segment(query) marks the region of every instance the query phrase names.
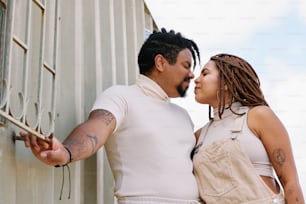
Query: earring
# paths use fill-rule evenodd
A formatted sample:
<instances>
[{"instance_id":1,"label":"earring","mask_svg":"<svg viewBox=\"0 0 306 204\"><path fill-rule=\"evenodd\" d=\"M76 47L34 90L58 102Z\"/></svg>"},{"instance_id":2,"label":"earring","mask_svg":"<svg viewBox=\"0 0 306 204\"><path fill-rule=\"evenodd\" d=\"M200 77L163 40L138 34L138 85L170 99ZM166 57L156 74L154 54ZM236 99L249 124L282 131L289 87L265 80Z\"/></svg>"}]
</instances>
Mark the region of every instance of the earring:
<instances>
[{"instance_id":1,"label":"earring","mask_svg":"<svg viewBox=\"0 0 306 204\"><path fill-rule=\"evenodd\" d=\"M220 90L217 90L217 101L220 102Z\"/></svg>"}]
</instances>

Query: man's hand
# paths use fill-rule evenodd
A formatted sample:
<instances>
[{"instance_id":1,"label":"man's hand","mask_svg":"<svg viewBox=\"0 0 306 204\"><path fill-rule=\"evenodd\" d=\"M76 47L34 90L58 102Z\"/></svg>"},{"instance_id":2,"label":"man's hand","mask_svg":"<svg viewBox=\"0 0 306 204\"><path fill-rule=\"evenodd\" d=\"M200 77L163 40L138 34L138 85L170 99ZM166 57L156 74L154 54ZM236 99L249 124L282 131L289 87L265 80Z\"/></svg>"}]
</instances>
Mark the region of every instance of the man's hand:
<instances>
[{"instance_id":1,"label":"man's hand","mask_svg":"<svg viewBox=\"0 0 306 204\"><path fill-rule=\"evenodd\" d=\"M24 138L25 147L27 148L31 148L33 154L40 160L46 164L54 166L57 165L62 165L66 164L69 160L69 154L61 142L54 137L52 138L51 142L48 142L41 139L29 133L24 132L20 132L20 136Z\"/></svg>"}]
</instances>

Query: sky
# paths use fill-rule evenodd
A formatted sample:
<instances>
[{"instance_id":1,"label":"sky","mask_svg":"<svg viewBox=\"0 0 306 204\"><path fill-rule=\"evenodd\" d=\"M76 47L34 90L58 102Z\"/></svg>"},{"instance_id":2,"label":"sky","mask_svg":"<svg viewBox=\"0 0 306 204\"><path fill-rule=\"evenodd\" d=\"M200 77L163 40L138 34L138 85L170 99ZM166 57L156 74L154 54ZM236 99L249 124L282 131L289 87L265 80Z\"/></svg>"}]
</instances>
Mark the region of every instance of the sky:
<instances>
[{"instance_id":1,"label":"sky","mask_svg":"<svg viewBox=\"0 0 306 204\"><path fill-rule=\"evenodd\" d=\"M172 29L193 40L198 44L201 54L202 67L208 60L210 56L219 53L228 53L240 56L248 61L256 71L260 79L262 89L270 106L284 124L288 131L304 196L306 199L306 90L306 45L306 0L300 0L207 0L144 0L159 28L165 27L167 30ZM196 103L193 95L194 82L192 82L186 98L172 101L186 108L195 124L195 129L202 127L208 120L208 106ZM197 67L195 71L196 78L199 74L201 67Z\"/></svg>"}]
</instances>

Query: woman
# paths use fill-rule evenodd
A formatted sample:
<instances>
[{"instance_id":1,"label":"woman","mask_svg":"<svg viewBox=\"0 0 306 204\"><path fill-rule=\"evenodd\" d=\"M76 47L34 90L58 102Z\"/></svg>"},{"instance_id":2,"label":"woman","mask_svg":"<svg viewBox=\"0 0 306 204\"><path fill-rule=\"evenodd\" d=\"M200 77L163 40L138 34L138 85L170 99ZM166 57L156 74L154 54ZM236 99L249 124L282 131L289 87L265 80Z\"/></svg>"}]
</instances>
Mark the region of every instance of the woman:
<instances>
[{"instance_id":1,"label":"woman","mask_svg":"<svg viewBox=\"0 0 306 204\"><path fill-rule=\"evenodd\" d=\"M208 104L213 110L214 117L202 128L195 133L198 141L193 154L194 170L199 186L201 198L208 204L213 203L250 203L254 204L277 203L300 204L304 202L288 134L282 123L268 105L260 88L260 83L256 73L248 62L241 58L230 54L219 54L212 57L204 67L200 75L195 81L195 100L202 104Z\"/></svg>"}]
</instances>

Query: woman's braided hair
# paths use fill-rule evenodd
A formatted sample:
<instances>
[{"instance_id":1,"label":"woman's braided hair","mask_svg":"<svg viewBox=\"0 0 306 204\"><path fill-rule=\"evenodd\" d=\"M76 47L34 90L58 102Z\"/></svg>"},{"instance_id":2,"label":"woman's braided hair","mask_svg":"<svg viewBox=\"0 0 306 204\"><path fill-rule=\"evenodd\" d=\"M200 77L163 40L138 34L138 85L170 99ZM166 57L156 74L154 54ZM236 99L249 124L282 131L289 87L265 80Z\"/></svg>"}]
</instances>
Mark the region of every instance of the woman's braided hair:
<instances>
[{"instance_id":1,"label":"woman's braided hair","mask_svg":"<svg viewBox=\"0 0 306 204\"><path fill-rule=\"evenodd\" d=\"M140 73L145 75L149 74L152 70L155 64L155 60L154 59L156 55L160 54L167 59L170 64L176 64L177 56L180 51L184 49L189 49L193 58L194 66L195 68L196 64L197 58L200 64L200 55L199 50L197 44L193 41L184 37L178 31L177 33L173 30L168 31L164 28L162 28L161 31L154 31L143 44L138 55L138 62Z\"/></svg>"},{"instance_id":2,"label":"woman's braided hair","mask_svg":"<svg viewBox=\"0 0 306 204\"><path fill-rule=\"evenodd\" d=\"M236 102L240 102L243 106L247 106L252 107L260 105L264 105L268 106L260 87L260 81L255 71L249 63L245 60L237 56L229 54L222 53L211 57L211 60L214 61L219 72L219 91L218 95L219 101L218 108L218 112L220 119L227 105L231 108L232 103ZM225 91L223 88L226 84L227 90L232 98L229 104L226 104L226 98ZM232 113L234 111L231 109Z\"/></svg>"}]
</instances>

